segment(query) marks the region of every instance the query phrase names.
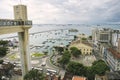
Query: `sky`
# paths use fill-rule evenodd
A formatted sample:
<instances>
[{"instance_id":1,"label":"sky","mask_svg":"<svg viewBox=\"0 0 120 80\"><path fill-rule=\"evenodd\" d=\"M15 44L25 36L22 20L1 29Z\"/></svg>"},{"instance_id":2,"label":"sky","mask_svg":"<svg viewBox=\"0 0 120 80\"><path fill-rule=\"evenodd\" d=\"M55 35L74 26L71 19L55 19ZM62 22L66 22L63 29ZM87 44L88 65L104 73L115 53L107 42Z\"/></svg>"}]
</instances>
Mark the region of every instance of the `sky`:
<instances>
[{"instance_id":1,"label":"sky","mask_svg":"<svg viewBox=\"0 0 120 80\"><path fill-rule=\"evenodd\" d=\"M29 20L32 20L34 24L83 24L106 23L120 23L120 0L21 0L21 3L25 5L27 5L28 15ZM20 0L1 0L0 3L0 18L5 19L14 19L13 8L14 5L16 5L20 4Z\"/></svg>"}]
</instances>

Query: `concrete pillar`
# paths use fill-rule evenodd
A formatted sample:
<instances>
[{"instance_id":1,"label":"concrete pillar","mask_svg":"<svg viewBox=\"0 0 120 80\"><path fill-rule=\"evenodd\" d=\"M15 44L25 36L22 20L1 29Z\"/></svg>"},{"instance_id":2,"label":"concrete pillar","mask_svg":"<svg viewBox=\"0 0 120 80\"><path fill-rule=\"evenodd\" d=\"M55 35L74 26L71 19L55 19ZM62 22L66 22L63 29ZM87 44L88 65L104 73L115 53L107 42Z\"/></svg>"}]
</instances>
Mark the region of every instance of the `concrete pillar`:
<instances>
[{"instance_id":1,"label":"concrete pillar","mask_svg":"<svg viewBox=\"0 0 120 80\"><path fill-rule=\"evenodd\" d=\"M25 74L31 69L30 60L30 54L29 50L30 52L29 47L29 37L28 30L30 27L23 26L25 25L23 24L22 26L24 30L23 32L18 32L19 40L20 47L19 45L20 49L21 58L22 70L22 76L24 77ZM26 21L27 19L27 7L24 5L17 5L15 6L14 7L14 16L16 20L20 20L19 19L23 21Z\"/></svg>"},{"instance_id":2,"label":"concrete pillar","mask_svg":"<svg viewBox=\"0 0 120 80\"><path fill-rule=\"evenodd\" d=\"M31 67L30 63L30 59L29 46L29 40L28 29L25 29L24 32L19 32L18 34L19 38L19 42L20 46L19 44L20 49L21 59L21 64L22 66L21 65L22 71L22 76L24 77L25 74L29 71Z\"/></svg>"}]
</instances>

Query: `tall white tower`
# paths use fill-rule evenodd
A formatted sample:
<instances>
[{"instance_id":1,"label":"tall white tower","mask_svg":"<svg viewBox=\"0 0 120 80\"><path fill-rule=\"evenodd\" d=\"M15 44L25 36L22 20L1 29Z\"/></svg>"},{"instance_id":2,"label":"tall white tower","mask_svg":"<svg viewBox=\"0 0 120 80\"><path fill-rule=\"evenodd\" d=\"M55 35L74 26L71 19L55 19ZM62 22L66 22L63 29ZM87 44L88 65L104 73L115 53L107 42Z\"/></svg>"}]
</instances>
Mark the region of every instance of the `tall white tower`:
<instances>
[{"instance_id":1,"label":"tall white tower","mask_svg":"<svg viewBox=\"0 0 120 80\"><path fill-rule=\"evenodd\" d=\"M20 47L19 45L20 49L21 58L22 70L22 74L23 76L29 71L31 67L30 62L30 54L29 50L30 52L29 47L29 38L28 29L31 27L25 27L23 24L24 32L18 32L19 40ZM24 5L18 5L14 6L14 16L15 20L18 20L27 21L27 7Z\"/></svg>"},{"instance_id":2,"label":"tall white tower","mask_svg":"<svg viewBox=\"0 0 120 80\"><path fill-rule=\"evenodd\" d=\"M14 18L17 19L27 20L27 7L24 5L17 5L15 6L14 7Z\"/></svg>"}]
</instances>

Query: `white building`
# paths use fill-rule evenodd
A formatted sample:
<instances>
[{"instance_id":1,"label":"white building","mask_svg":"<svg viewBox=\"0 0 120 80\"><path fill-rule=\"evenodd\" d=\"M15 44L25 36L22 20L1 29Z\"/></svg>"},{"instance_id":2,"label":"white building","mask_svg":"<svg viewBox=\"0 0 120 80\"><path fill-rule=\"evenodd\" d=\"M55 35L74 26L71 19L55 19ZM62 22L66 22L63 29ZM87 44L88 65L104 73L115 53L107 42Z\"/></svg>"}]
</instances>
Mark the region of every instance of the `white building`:
<instances>
[{"instance_id":1,"label":"white building","mask_svg":"<svg viewBox=\"0 0 120 80\"><path fill-rule=\"evenodd\" d=\"M119 71L120 69L120 53L117 51L111 48L108 48L107 50L107 54L105 55L106 59L106 61L110 67L112 71Z\"/></svg>"},{"instance_id":2,"label":"white building","mask_svg":"<svg viewBox=\"0 0 120 80\"><path fill-rule=\"evenodd\" d=\"M112 33L112 45L117 47L118 45L118 40L120 37L120 30L113 30Z\"/></svg>"}]
</instances>

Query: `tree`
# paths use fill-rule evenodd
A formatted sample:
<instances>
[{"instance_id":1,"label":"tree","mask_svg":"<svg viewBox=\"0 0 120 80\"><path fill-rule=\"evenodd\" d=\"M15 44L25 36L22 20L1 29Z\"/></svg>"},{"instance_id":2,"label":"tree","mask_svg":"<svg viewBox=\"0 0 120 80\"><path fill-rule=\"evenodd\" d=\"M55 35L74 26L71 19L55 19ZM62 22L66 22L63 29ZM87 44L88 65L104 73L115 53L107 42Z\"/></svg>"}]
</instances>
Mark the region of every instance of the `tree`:
<instances>
[{"instance_id":1,"label":"tree","mask_svg":"<svg viewBox=\"0 0 120 80\"><path fill-rule=\"evenodd\" d=\"M86 72L86 66L85 68L82 64L75 62L69 62L68 67L67 65L67 70L68 72L73 74L74 75L84 76L83 75L85 76Z\"/></svg>"},{"instance_id":2,"label":"tree","mask_svg":"<svg viewBox=\"0 0 120 80\"><path fill-rule=\"evenodd\" d=\"M92 36L89 36L89 39L92 40Z\"/></svg>"},{"instance_id":3,"label":"tree","mask_svg":"<svg viewBox=\"0 0 120 80\"><path fill-rule=\"evenodd\" d=\"M86 41L88 39L86 38L82 38L83 41Z\"/></svg>"},{"instance_id":4,"label":"tree","mask_svg":"<svg viewBox=\"0 0 120 80\"><path fill-rule=\"evenodd\" d=\"M77 38L76 34L74 37L74 40L78 39Z\"/></svg>"},{"instance_id":5,"label":"tree","mask_svg":"<svg viewBox=\"0 0 120 80\"><path fill-rule=\"evenodd\" d=\"M0 45L1 47L5 47L8 46L8 41L6 41L0 40Z\"/></svg>"},{"instance_id":6,"label":"tree","mask_svg":"<svg viewBox=\"0 0 120 80\"><path fill-rule=\"evenodd\" d=\"M88 79L89 80L94 80L95 74L93 69L91 68L93 67L87 67L86 70L86 75Z\"/></svg>"},{"instance_id":7,"label":"tree","mask_svg":"<svg viewBox=\"0 0 120 80\"><path fill-rule=\"evenodd\" d=\"M8 41L5 41L1 40L0 43L0 57L2 57L6 55L8 50Z\"/></svg>"},{"instance_id":8,"label":"tree","mask_svg":"<svg viewBox=\"0 0 120 80\"><path fill-rule=\"evenodd\" d=\"M2 60L0 60L0 64L1 64L5 61Z\"/></svg>"},{"instance_id":9,"label":"tree","mask_svg":"<svg viewBox=\"0 0 120 80\"><path fill-rule=\"evenodd\" d=\"M55 51L58 51L59 55L60 53L61 55L64 50L64 47L57 46L53 47L57 50Z\"/></svg>"},{"instance_id":10,"label":"tree","mask_svg":"<svg viewBox=\"0 0 120 80\"><path fill-rule=\"evenodd\" d=\"M99 60L95 62L94 61L92 68L95 74L101 75L105 75L105 72L110 70L108 66L106 65L104 61L100 60Z\"/></svg>"},{"instance_id":11,"label":"tree","mask_svg":"<svg viewBox=\"0 0 120 80\"><path fill-rule=\"evenodd\" d=\"M81 52L78 48L74 47L71 47L70 50L71 50L71 54L75 57L78 57L81 53Z\"/></svg>"},{"instance_id":12,"label":"tree","mask_svg":"<svg viewBox=\"0 0 120 80\"><path fill-rule=\"evenodd\" d=\"M24 80L45 80L43 73L36 69L34 69L30 70L24 77Z\"/></svg>"},{"instance_id":13,"label":"tree","mask_svg":"<svg viewBox=\"0 0 120 80\"><path fill-rule=\"evenodd\" d=\"M63 54L62 58L58 61L64 68L65 66L66 65L69 63L71 57L71 53L70 55L69 51L65 51Z\"/></svg>"}]
</instances>

